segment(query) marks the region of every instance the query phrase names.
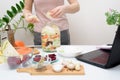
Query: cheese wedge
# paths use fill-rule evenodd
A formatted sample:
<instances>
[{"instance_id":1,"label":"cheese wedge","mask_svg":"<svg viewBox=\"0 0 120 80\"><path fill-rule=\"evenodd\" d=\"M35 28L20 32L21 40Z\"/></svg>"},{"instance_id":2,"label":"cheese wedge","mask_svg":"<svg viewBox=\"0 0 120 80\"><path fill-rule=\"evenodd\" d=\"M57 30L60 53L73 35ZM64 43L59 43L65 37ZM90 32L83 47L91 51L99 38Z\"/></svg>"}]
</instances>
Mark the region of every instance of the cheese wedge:
<instances>
[{"instance_id":1,"label":"cheese wedge","mask_svg":"<svg viewBox=\"0 0 120 80\"><path fill-rule=\"evenodd\" d=\"M0 56L4 55L2 53L1 46L0 48Z\"/></svg>"},{"instance_id":2,"label":"cheese wedge","mask_svg":"<svg viewBox=\"0 0 120 80\"><path fill-rule=\"evenodd\" d=\"M19 56L19 54L15 49L10 43L8 40L5 40L2 45L1 47L2 53L3 55L7 57L10 56Z\"/></svg>"},{"instance_id":3,"label":"cheese wedge","mask_svg":"<svg viewBox=\"0 0 120 80\"><path fill-rule=\"evenodd\" d=\"M6 57L2 56L0 56L0 64L7 62L6 61Z\"/></svg>"}]
</instances>

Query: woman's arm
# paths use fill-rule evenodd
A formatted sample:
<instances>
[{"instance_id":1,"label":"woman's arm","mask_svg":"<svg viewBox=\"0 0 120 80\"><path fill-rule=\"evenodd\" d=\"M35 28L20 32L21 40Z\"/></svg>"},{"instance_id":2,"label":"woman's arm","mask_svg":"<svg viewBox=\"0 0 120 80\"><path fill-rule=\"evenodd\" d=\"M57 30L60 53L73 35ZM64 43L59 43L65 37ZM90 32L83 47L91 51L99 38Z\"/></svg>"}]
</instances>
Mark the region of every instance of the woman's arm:
<instances>
[{"instance_id":1,"label":"woman's arm","mask_svg":"<svg viewBox=\"0 0 120 80\"><path fill-rule=\"evenodd\" d=\"M33 0L25 0L25 6L23 11L23 15L24 15L26 21L30 23L34 23L39 22L39 19L37 18L38 17L32 14L32 10Z\"/></svg>"},{"instance_id":2,"label":"woman's arm","mask_svg":"<svg viewBox=\"0 0 120 80\"><path fill-rule=\"evenodd\" d=\"M54 18L60 17L61 16L66 13L74 13L79 11L80 9L79 2L76 0L68 0L69 4L70 5L65 5L59 6L55 8L50 11L50 15Z\"/></svg>"},{"instance_id":3,"label":"woman's arm","mask_svg":"<svg viewBox=\"0 0 120 80\"><path fill-rule=\"evenodd\" d=\"M74 13L79 11L80 10L80 6L78 1L76 0L68 0L69 4L70 5L66 5L65 9L65 13Z\"/></svg>"},{"instance_id":4,"label":"woman's arm","mask_svg":"<svg viewBox=\"0 0 120 80\"><path fill-rule=\"evenodd\" d=\"M25 0L25 5L23 13L25 17L30 16L28 15L32 15L32 8L33 0Z\"/></svg>"}]
</instances>

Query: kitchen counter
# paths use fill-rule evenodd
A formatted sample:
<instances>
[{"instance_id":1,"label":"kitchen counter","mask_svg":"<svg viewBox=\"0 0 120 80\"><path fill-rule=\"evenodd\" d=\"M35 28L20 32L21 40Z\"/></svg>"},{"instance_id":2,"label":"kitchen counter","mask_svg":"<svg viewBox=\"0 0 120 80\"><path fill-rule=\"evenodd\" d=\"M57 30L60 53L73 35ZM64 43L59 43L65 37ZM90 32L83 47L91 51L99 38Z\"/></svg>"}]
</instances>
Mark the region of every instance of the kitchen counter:
<instances>
[{"instance_id":1,"label":"kitchen counter","mask_svg":"<svg viewBox=\"0 0 120 80\"><path fill-rule=\"evenodd\" d=\"M30 74L26 73L19 73L15 71L17 70L10 70L7 64L0 64L0 80L49 80L47 79L56 80L118 80L120 77L120 65L117 66L113 68L108 69L104 69L88 64L80 61L80 62L84 67L85 71L85 75L43 75L31 76ZM76 46L80 48L82 52L82 54L85 54L87 52L97 49L97 47L96 49L97 45L70 45L72 46ZM61 59L65 59L67 58L58 55L58 57L61 61ZM77 60L74 58L69 58L72 60Z\"/></svg>"}]
</instances>

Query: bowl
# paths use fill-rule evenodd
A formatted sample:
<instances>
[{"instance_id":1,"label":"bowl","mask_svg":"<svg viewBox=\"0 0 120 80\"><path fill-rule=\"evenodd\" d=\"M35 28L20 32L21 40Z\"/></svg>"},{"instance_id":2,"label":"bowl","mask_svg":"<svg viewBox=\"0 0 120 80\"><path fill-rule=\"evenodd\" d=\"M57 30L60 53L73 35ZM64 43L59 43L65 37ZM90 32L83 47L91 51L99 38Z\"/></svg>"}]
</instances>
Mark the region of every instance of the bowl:
<instances>
[{"instance_id":1,"label":"bowl","mask_svg":"<svg viewBox=\"0 0 120 80\"><path fill-rule=\"evenodd\" d=\"M53 64L52 67L53 71L56 72L61 72L64 66L61 64Z\"/></svg>"},{"instance_id":2,"label":"bowl","mask_svg":"<svg viewBox=\"0 0 120 80\"><path fill-rule=\"evenodd\" d=\"M21 58L17 56L11 56L7 58L7 62L10 68L10 69L14 69L19 67L21 63Z\"/></svg>"},{"instance_id":3,"label":"bowl","mask_svg":"<svg viewBox=\"0 0 120 80\"><path fill-rule=\"evenodd\" d=\"M81 49L77 46L61 46L57 48L57 53L62 56L64 57L73 58L81 54Z\"/></svg>"}]
</instances>

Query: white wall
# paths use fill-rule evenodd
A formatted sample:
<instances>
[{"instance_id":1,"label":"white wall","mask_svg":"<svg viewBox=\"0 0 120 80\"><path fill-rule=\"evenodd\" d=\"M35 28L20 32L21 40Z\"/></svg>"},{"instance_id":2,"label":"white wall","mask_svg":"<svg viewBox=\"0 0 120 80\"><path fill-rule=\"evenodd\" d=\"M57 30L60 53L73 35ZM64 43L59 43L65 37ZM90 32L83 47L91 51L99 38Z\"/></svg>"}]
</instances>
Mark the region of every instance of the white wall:
<instances>
[{"instance_id":1,"label":"white wall","mask_svg":"<svg viewBox=\"0 0 120 80\"><path fill-rule=\"evenodd\" d=\"M73 44L103 44L112 43L115 33L117 27L115 26L110 26L106 24L105 17L106 19L105 14L105 12L108 11L109 8L116 9L119 11L120 11L120 0L78 0L80 4L80 11L77 13L73 14L69 14L67 15L69 20L70 26L71 42ZM20 30L15 34L15 38L18 39L22 40L27 44L33 44L33 38L32 34L28 33L30 32L25 32L24 30ZM20 0L14 0L12 3L11 0L2 0L0 4L0 17L4 15L6 10L10 8L10 5L12 5L19 1ZM7 1L7 5L6 3Z\"/></svg>"},{"instance_id":2,"label":"white wall","mask_svg":"<svg viewBox=\"0 0 120 80\"><path fill-rule=\"evenodd\" d=\"M71 36L71 40L72 44L101 44L112 43L113 38L117 27L113 26L110 26L106 24L105 17L106 19L105 14L105 12L110 8L116 9L120 11L120 0L114 0L116 1L112 0L78 0L80 4L81 10L77 13L73 15L68 15L69 20L71 27L70 26Z\"/></svg>"}]
</instances>

